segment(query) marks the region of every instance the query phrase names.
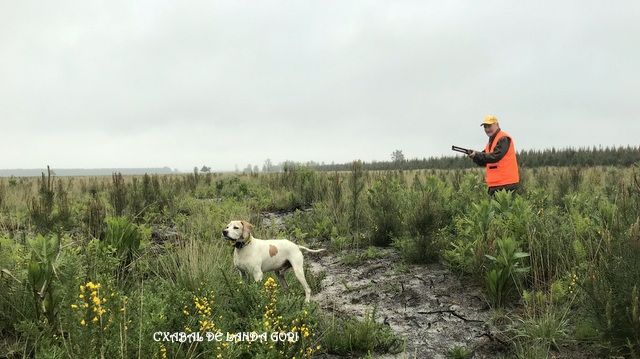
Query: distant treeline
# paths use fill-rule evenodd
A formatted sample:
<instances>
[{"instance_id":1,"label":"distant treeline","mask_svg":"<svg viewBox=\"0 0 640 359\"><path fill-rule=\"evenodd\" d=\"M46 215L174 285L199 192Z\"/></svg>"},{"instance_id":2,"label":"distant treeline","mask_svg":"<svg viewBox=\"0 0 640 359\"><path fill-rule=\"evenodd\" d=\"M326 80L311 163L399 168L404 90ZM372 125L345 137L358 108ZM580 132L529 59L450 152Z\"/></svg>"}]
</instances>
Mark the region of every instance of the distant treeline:
<instances>
[{"instance_id":1,"label":"distant treeline","mask_svg":"<svg viewBox=\"0 0 640 359\"><path fill-rule=\"evenodd\" d=\"M86 169L82 168L72 169L52 169L52 175L61 176L110 176L114 173L118 172L124 175L162 174L168 174L175 173L170 167L162 167L160 168L108 168ZM0 169L0 177L8 177L12 176L21 177L28 177L39 176L43 173L47 174L47 169Z\"/></svg>"},{"instance_id":2,"label":"distant treeline","mask_svg":"<svg viewBox=\"0 0 640 359\"><path fill-rule=\"evenodd\" d=\"M517 153L518 162L521 167L564 166L629 166L640 161L640 146L636 147L627 146L625 147L602 147L580 148L576 149L572 148L536 150L524 150ZM455 156L429 157L429 158L394 161L367 162L363 163L365 169L372 170L381 170L400 169L404 170L425 169L461 169L477 167L467 156L457 155ZM326 164L313 166L316 170L327 171L345 171L351 169L351 163L343 164Z\"/></svg>"}]
</instances>

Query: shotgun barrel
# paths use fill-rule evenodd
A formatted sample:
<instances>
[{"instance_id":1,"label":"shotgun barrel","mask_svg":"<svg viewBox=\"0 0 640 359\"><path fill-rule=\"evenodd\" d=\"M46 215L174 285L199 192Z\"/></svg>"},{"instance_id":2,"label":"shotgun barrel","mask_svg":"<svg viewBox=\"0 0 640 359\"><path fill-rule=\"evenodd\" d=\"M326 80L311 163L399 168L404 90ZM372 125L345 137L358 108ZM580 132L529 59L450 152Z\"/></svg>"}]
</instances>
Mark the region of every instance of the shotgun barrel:
<instances>
[{"instance_id":1,"label":"shotgun barrel","mask_svg":"<svg viewBox=\"0 0 640 359\"><path fill-rule=\"evenodd\" d=\"M473 150L460 147L456 146L452 146L451 150L452 149L454 151L463 153L469 155L467 154L471 154L473 151Z\"/></svg>"}]
</instances>

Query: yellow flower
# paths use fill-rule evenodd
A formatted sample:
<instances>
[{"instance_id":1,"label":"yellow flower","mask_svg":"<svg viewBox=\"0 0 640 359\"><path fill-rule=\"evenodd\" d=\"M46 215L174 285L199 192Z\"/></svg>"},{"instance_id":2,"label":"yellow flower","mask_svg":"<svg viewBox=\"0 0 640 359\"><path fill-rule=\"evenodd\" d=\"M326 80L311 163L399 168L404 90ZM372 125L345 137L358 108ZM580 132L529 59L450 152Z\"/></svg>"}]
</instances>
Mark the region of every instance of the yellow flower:
<instances>
[{"instance_id":1,"label":"yellow flower","mask_svg":"<svg viewBox=\"0 0 640 359\"><path fill-rule=\"evenodd\" d=\"M85 326L86 324L84 319L83 318L80 322L81 325Z\"/></svg>"},{"instance_id":2,"label":"yellow flower","mask_svg":"<svg viewBox=\"0 0 640 359\"><path fill-rule=\"evenodd\" d=\"M84 295L82 294L80 294L79 297L80 299L84 299Z\"/></svg>"},{"instance_id":3,"label":"yellow flower","mask_svg":"<svg viewBox=\"0 0 640 359\"><path fill-rule=\"evenodd\" d=\"M96 323L97 321L98 323L98 317L94 317L92 320L92 322Z\"/></svg>"},{"instance_id":4,"label":"yellow flower","mask_svg":"<svg viewBox=\"0 0 640 359\"><path fill-rule=\"evenodd\" d=\"M71 304L71 308L73 309L77 309L79 307L75 304Z\"/></svg>"}]
</instances>

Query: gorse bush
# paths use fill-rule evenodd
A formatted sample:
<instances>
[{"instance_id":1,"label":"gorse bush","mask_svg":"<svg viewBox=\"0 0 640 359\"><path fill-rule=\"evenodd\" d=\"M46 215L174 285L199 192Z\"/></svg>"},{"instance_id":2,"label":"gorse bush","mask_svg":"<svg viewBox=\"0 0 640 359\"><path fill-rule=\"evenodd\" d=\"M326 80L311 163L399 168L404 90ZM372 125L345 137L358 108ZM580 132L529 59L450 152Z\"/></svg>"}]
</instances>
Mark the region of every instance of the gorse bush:
<instances>
[{"instance_id":1,"label":"gorse bush","mask_svg":"<svg viewBox=\"0 0 640 359\"><path fill-rule=\"evenodd\" d=\"M56 204L58 211L56 218L57 222L64 228L70 228L72 224L71 211L71 206L70 201L68 197L68 192L64 185L62 180L57 180L57 187L55 195L56 200Z\"/></svg>"},{"instance_id":2,"label":"gorse bush","mask_svg":"<svg viewBox=\"0 0 640 359\"><path fill-rule=\"evenodd\" d=\"M42 232L52 228L54 223L54 205L55 193L53 187L53 179L48 165L47 167L47 176L43 172L41 177L38 181L38 194L37 198L32 198L29 204L29 210L31 218L38 230Z\"/></svg>"},{"instance_id":3,"label":"gorse bush","mask_svg":"<svg viewBox=\"0 0 640 359\"><path fill-rule=\"evenodd\" d=\"M334 226L343 227L344 223L345 216L343 214L346 204L343 198L343 185L344 179L337 172L329 177L329 186L328 199L327 201L330 212L329 216L332 221Z\"/></svg>"},{"instance_id":4,"label":"gorse bush","mask_svg":"<svg viewBox=\"0 0 640 359\"><path fill-rule=\"evenodd\" d=\"M299 208L309 206L315 201L324 199L329 185L325 176L321 176L316 172L305 166L301 166L290 164L284 164L283 173L279 175L278 182L281 187L291 191L291 202L294 208Z\"/></svg>"},{"instance_id":5,"label":"gorse bush","mask_svg":"<svg viewBox=\"0 0 640 359\"><path fill-rule=\"evenodd\" d=\"M69 304L70 314L66 319L65 325L69 338L68 343L70 352L77 356L108 357L127 356L127 337L132 334L129 329L130 324L129 319L131 315L128 311L129 304L127 298L120 295L115 288L111 288L98 282L88 281L79 285L73 296L74 300Z\"/></svg>"},{"instance_id":6,"label":"gorse bush","mask_svg":"<svg viewBox=\"0 0 640 359\"><path fill-rule=\"evenodd\" d=\"M591 309L604 340L613 352L619 351L636 356L640 355L640 303L638 298L640 282L640 248L636 243L630 242L628 236L603 244L602 252L597 259L594 267L588 270L584 288L590 299Z\"/></svg>"},{"instance_id":7,"label":"gorse bush","mask_svg":"<svg viewBox=\"0 0 640 359\"><path fill-rule=\"evenodd\" d=\"M85 211L83 221L88 235L94 238L102 238L105 228L106 209L96 190L90 191L90 199Z\"/></svg>"},{"instance_id":8,"label":"gorse bush","mask_svg":"<svg viewBox=\"0 0 640 359\"><path fill-rule=\"evenodd\" d=\"M350 224L348 232L354 236L358 237L363 231L364 218L362 206L362 196L365 186L366 178L366 174L363 169L362 161L354 161L351 167L351 171L348 178L349 205L348 216L347 220Z\"/></svg>"},{"instance_id":9,"label":"gorse bush","mask_svg":"<svg viewBox=\"0 0 640 359\"><path fill-rule=\"evenodd\" d=\"M112 183L109 190L109 196L114 212L115 216L122 216L125 214L125 210L127 206L127 188L122 174L118 172L112 174Z\"/></svg>"},{"instance_id":10,"label":"gorse bush","mask_svg":"<svg viewBox=\"0 0 640 359\"><path fill-rule=\"evenodd\" d=\"M423 184L419 178L415 178L412 188L408 193L405 219L406 225L406 235L395 239L394 243L401 251L405 260L414 263L429 263L438 261L442 246L440 230L447 225L451 214L446 205L450 197L450 192L446 190L444 184L434 178L430 178Z\"/></svg>"},{"instance_id":11,"label":"gorse bush","mask_svg":"<svg viewBox=\"0 0 640 359\"><path fill-rule=\"evenodd\" d=\"M404 216L405 212L401 206L406 203L405 193L399 180L392 175L381 178L378 182L377 180L368 191L368 202L372 218L371 243L377 246L387 246L391 244L393 238L401 236L404 230Z\"/></svg>"}]
</instances>

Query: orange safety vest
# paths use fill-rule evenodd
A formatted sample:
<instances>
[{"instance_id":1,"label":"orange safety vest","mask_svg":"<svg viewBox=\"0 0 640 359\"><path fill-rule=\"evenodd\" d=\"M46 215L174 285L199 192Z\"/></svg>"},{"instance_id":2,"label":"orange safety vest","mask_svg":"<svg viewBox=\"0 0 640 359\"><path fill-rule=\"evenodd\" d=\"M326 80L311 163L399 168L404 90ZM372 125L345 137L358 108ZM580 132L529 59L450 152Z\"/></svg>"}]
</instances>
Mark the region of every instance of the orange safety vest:
<instances>
[{"instance_id":1,"label":"orange safety vest","mask_svg":"<svg viewBox=\"0 0 640 359\"><path fill-rule=\"evenodd\" d=\"M485 148L485 153L491 153L500 139L504 137L510 138L510 144L506 153L502 159L495 163L486 163L486 182L489 187L493 187L519 183L519 174L513 138L507 133L501 130L499 130L490 146L488 142Z\"/></svg>"}]
</instances>

